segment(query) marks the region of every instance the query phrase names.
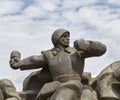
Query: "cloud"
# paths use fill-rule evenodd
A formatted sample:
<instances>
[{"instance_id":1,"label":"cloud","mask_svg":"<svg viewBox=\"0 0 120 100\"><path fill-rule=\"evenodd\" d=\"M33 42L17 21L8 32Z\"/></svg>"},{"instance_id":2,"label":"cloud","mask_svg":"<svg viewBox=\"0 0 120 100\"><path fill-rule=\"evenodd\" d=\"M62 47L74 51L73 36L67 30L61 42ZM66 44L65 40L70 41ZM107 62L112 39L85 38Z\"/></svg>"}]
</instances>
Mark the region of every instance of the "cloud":
<instances>
[{"instance_id":1,"label":"cloud","mask_svg":"<svg viewBox=\"0 0 120 100\"><path fill-rule=\"evenodd\" d=\"M11 14L19 13L20 9L21 11L21 6L24 4L20 1L16 0L1 0L0 3L0 16L3 16Z\"/></svg>"},{"instance_id":2,"label":"cloud","mask_svg":"<svg viewBox=\"0 0 120 100\"><path fill-rule=\"evenodd\" d=\"M120 1L116 0L107 0L107 1L109 4L120 5Z\"/></svg>"}]
</instances>

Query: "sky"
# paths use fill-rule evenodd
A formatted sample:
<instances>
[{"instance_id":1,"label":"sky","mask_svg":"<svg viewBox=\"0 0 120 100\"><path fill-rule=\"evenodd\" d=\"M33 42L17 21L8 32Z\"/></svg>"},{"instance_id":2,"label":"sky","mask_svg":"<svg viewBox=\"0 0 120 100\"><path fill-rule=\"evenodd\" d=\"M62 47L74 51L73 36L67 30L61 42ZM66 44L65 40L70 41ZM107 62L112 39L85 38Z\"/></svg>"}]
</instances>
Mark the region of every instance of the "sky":
<instances>
[{"instance_id":1,"label":"sky","mask_svg":"<svg viewBox=\"0 0 120 100\"><path fill-rule=\"evenodd\" d=\"M2 79L6 78L11 80L15 85L18 91L22 91L22 83L25 78L26 77L32 72L36 71L41 69L33 70L24 70L26 71L15 70L11 69L9 65L10 53L14 50L18 50L21 54L21 59L25 58L32 55L40 55L42 51L50 49L53 47L51 40L51 36L53 32L57 29L61 28L66 29L71 33L70 40L70 46L73 46L73 42L78 39L83 39L88 40L99 41L103 43L107 46L107 52L103 55L101 57L97 57L91 58L86 59L84 71L87 72L91 72L92 76L93 77L97 76L104 68L113 62L118 61L120 58L119 54L120 48L120 43L119 45L120 39L120 0L0 0L0 68L1 66L0 71L1 71L0 75L0 79Z\"/></svg>"}]
</instances>

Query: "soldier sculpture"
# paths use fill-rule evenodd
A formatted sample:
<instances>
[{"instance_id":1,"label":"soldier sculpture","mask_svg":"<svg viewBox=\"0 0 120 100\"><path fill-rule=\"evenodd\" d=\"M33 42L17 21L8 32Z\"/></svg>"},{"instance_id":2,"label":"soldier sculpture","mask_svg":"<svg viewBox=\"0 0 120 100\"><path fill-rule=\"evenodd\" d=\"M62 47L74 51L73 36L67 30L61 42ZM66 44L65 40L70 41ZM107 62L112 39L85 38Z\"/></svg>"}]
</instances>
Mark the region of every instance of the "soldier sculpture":
<instances>
[{"instance_id":1,"label":"soldier sculpture","mask_svg":"<svg viewBox=\"0 0 120 100\"><path fill-rule=\"evenodd\" d=\"M38 100L80 100L81 96L82 88L81 77L83 72L84 66L85 58L99 56L103 55L106 51L106 46L103 44L97 41L91 41L89 40L85 41L84 39L76 40L74 43L74 47L70 47L69 44L69 40L70 32L64 29L58 29L53 33L52 38L52 42L54 46L55 47L51 49L46 51L40 52L43 54L36 56L31 56L26 58L22 60L20 60L20 53L18 52L14 52L11 54L10 65L13 69L19 69L23 70L39 68L45 68L49 69L52 77L52 82L48 83L45 84L42 88L38 94L36 98Z\"/></svg>"}]
</instances>

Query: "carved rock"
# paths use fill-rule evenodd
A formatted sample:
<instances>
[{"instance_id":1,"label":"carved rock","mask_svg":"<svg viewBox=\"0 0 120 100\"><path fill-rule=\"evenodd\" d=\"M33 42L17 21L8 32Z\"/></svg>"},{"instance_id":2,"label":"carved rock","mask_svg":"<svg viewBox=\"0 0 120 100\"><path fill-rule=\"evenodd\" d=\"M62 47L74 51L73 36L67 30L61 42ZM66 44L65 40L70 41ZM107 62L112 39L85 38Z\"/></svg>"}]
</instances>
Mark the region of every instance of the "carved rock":
<instances>
[{"instance_id":1,"label":"carved rock","mask_svg":"<svg viewBox=\"0 0 120 100\"><path fill-rule=\"evenodd\" d=\"M120 61L116 61L118 62L115 62L106 67L96 78L94 84L96 90L99 98L101 100L119 100L120 98Z\"/></svg>"},{"instance_id":2,"label":"carved rock","mask_svg":"<svg viewBox=\"0 0 120 100\"><path fill-rule=\"evenodd\" d=\"M3 94L1 88L0 91L0 100L4 100Z\"/></svg>"},{"instance_id":3,"label":"carved rock","mask_svg":"<svg viewBox=\"0 0 120 100\"><path fill-rule=\"evenodd\" d=\"M23 92L19 92L19 94L22 95L20 96L26 100L34 100L36 97L39 91L40 91L44 84L52 81L51 76L49 72L50 71L46 69L42 69L42 70L34 72L33 72L27 77L25 79L23 83ZM25 99L26 97L27 99Z\"/></svg>"}]
</instances>

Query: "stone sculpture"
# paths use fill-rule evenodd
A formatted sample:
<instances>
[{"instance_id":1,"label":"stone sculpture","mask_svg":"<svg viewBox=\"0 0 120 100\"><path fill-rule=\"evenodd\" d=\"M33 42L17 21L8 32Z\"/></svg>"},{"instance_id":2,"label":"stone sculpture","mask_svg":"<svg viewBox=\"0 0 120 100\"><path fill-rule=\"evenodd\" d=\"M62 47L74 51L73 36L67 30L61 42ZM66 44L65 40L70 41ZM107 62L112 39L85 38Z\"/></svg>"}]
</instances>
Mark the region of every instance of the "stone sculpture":
<instances>
[{"instance_id":1,"label":"stone sculpture","mask_svg":"<svg viewBox=\"0 0 120 100\"><path fill-rule=\"evenodd\" d=\"M0 100L22 100L19 95L18 92L17 92L15 87L11 81L7 79L1 79L0 82Z\"/></svg>"},{"instance_id":2,"label":"stone sculpture","mask_svg":"<svg viewBox=\"0 0 120 100\"><path fill-rule=\"evenodd\" d=\"M82 74L82 78L81 81L83 85L82 93L81 98L80 100L98 100L97 95L95 89L94 91L90 83L91 79L91 73L85 72Z\"/></svg>"},{"instance_id":3,"label":"stone sculpture","mask_svg":"<svg viewBox=\"0 0 120 100\"><path fill-rule=\"evenodd\" d=\"M111 64L104 69L103 70L96 78L93 84L95 88L96 92L97 90L98 98L101 100L120 100L120 61L116 61L118 62L115 62Z\"/></svg>"},{"instance_id":4,"label":"stone sculpture","mask_svg":"<svg viewBox=\"0 0 120 100\"><path fill-rule=\"evenodd\" d=\"M46 51L43 51L41 55L35 56L31 56L24 59L20 60L20 54L18 51L14 51L11 53L10 64L11 68L16 69L26 70L31 69L42 68L42 70L48 70L48 73L50 73L51 79L49 78L47 83L44 83L36 97L37 100L79 100L83 97L84 93L82 93L82 91L83 87L84 89L85 92L86 90L89 96L88 99L86 96L86 100L96 100L95 94L94 94L93 90L90 90L91 85L90 87L87 82L86 85L81 83L81 78L83 73L85 58L99 56L103 55L106 51L106 46L100 42L96 41L86 40L83 39L77 40L74 42L74 47L69 47L69 40L70 32L64 29L58 29L53 33L52 38L52 42L54 46L55 47L51 49ZM84 88L84 87L88 87L86 88ZM91 98L91 99L89 98L90 96Z\"/></svg>"}]
</instances>

